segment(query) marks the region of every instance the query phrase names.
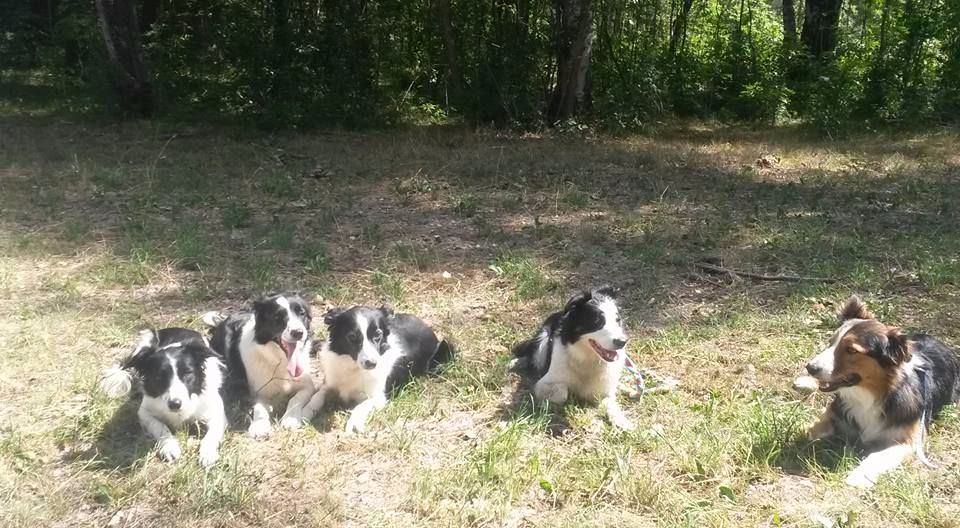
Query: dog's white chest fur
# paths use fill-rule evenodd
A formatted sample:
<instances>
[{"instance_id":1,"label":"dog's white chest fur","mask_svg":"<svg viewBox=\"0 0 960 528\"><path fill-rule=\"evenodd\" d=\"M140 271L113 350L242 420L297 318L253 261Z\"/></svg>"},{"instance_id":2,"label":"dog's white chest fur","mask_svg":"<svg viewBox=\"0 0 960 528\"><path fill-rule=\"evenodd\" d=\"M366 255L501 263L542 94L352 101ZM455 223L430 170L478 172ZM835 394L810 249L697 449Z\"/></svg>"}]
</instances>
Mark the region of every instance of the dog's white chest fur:
<instances>
[{"instance_id":1,"label":"dog's white chest fur","mask_svg":"<svg viewBox=\"0 0 960 528\"><path fill-rule=\"evenodd\" d=\"M313 383L310 373L306 370L299 378L291 379L287 371L287 364L286 355L279 345L273 342L261 345L255 342L253 328L255 321L251 318L241 333L241 340L239 348L243 364L246 371L247 380L251 394L259 398L270 400L288 396L308 386L312 389ZM295 353L301 355L300 362L303 366L309 364L309 350L312 342L308 339L301 344Z\"/></svg>"},{"instance_id":2,"label":"dog's white chest fur","mask_svg":"<svg viewBox=\"0 0 960 528\"><path fill-rule=\"evenodd\" d=\"M865 443L871 443L886 440L885 433L889 432L885 425L880 401L877 401L872 392L858 386L840 389L839 395L849 416L854 420L859 428L861 440Z\"/></svg>"},{"instance_id":3,"label":"dog's white chest fur","mask_svg":"<svg viewBox=\"0 0 960 528\"><path fill-rule=\"evenodd\" d=\"M615 389L619 380L619 376L623 369L623 354L619 355L617 360L612 362L603 361L590 349L582 343L570 347L558 346L554 352L556 358L564 363L570 389L580 398L590 401L597 401L615 393Z\"/></svg>"},{"instance_id":4,"label":"dog's white chest fur","mask_svg":"<svg viewBox=\"0 0 960 528\"><path fill-rule=\"evenodd\" d=\"M338 396L344 403L349 405L384 394L387 381L393 370L395 364L403 355L403 351L392 335L388 337L388 349L380 358L375 368L368 370L361 368L351 356L339 354L330 351L326 342L320 354L321 367L325 376L324 385L328 388L337 392Z\"/></svg>"}]
</instances>

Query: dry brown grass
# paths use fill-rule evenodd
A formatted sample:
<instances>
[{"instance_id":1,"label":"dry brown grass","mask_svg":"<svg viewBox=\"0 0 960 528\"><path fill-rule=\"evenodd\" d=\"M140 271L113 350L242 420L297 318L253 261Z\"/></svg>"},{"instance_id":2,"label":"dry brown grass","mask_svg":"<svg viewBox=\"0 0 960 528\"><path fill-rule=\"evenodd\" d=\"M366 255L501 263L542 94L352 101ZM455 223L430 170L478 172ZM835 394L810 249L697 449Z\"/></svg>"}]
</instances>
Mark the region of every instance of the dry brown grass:
<instances>
[{"instance_id":1,"label":"dry brown grass","mask_svg":"<svg viewBox=\"0 0 960 528\"><path fill-rule=\"evenodd\" d=\"M825 518L860 526L955 526L960 502L960 422L954 409L934 429L928 450L943 470L907 467L864 495L841 484L853 457L836 446L804 443L799 434L825 400L797 401L789 382L828 331L833 303L855 290L867 296L878 314L891 322L929 330L956 344L960 338L957 136L951 132L821 142L799 139L795 131L695 128L638 138L520 137L454 129L427 129L385 133L255 134L247 131L132 123L101 126L20 118L0 122L0 498L6 526L466 526L794 526L819 526ZM318 316L327 305L384 302L420 314L458 344L462 356L440 376L411 386L377 417L365 437L344 437L342 412L327 413L306 430L255 442L233 431L223 446L223 463L205 473L192 459L197 441L188 437L188 458L172 466L157 461L137 427L131 406L107 400L92 390L98 371L127 350L136 330L146 325L198 325L197 315L206 309L235 307L271 287L309 291ZM555 414L531 405L505 367L506 351L575 288L607 281L622 286L635 359L683 379L680 391L625 404L640 429L630 434L608 430L592 409L573 405ZM766 272L832 276L837 284L760 283L698 273L692 262L716 256L732 267Z\"/></svg>"}]
</instances>

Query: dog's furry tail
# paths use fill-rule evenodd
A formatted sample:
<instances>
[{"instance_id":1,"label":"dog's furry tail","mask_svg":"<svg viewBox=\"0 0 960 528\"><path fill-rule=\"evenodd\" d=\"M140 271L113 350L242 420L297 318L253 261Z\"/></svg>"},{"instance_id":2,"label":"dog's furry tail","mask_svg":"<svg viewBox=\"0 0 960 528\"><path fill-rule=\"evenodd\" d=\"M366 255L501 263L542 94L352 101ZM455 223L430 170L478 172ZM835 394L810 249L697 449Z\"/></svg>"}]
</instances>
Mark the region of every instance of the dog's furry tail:
<instances>
[{"instance_id":1,"label":"dog's furry tail","mask_svg":"<svg viewBox=\"0 0 960 528\"><path fill-rule=\"evenodd\" d=\"M440 341L434 354L431 360L429 368L432 370L437 368L441 365L452 361L455 357L455 348L445 339Z\"/></svg>"},{"instance_id":2,"label":"dog's furry tail","mask_svg":"<svg viewBox=\"0 0 960 528\"><path fill-rule=\"evenodd\" d=\"M511 351L511 355L515 358L528 358L532 357L539 341L535 338L522 341L514 346Z\"/></svg>"},{"instance_id":3,"label":"dog's furry tail","mask_svg":"<svg viewBox=\"0 0 960 528\"><path fill-rule=\"evenodd\" d=\"M202 322L212 329L228 318L226 315L219 311L214 310L204 313L201 318Z\"/></svg>"},{"instance_id":4,"label":"dog's furry tail","mask_svg":"<svg viewBox=\"0 0 960 528\"><path fill-rule=\"evenodd\" d=\"M151 329L147 329L140 332L135 349L119 364L115 364L102 371L98 385L101 391L111 397L118 398L129 394L134 384L135 378L132 371L136 362L143 353L155 350L159 345L157 333Z\"/></svg>"},{"instance_id":5,"label":"dog's furry tail","mask_svg":"<svg viewBox=\"0 0 960 528\"><path fill-rule=\"evenodd\" d=\"M530 339L525 340L515 345L511 351L512 358L508 363L508 371L524 374L531 371L534 363L534 358L538 349L543 346L547 336L542 332Z\"/></svg>"},{"instance_id":6,"label":"dog's furry tail","mask_svg":"<svg viewBox=\"0 0 960 528\"><path fill-rule=\"evenodd\" d=\"M117 398L125 396L129 394L133 386L133 374L119 365L113 365L102 372L98 385L100 390L108 396L113 398Z\"/></svg>"}]
</instances>

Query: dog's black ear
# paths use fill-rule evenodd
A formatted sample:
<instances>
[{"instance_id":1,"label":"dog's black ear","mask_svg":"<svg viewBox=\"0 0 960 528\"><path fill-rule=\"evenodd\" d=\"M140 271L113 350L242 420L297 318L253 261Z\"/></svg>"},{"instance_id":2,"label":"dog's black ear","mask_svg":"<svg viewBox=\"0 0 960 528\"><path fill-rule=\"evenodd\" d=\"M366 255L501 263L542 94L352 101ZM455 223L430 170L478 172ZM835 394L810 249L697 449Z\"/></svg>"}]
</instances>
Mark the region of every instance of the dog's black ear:
<instances>
[{"instance_id":1,"label":"dog's black ear","mask_svg":"<svg viewBox=\"0 0 960 528\"><path fill-rule=\"evenodd\" d=\"M844 304L839 311L839 317L841 322L842 322L852 319L875 319L874 315L868 310L866 304L856 295L852 295Z\"/></svg>"},{"instance_id":2,"label":"dog's black ear","mask_svg":"<svg viewBox=\"0 0 960 528\"><path fill-rule=\"evenodd\" d=\"M614 287L610 285L603 285L598 287L593 290L593 296L604 296L614 300L618 298L620 294L620 289Z\"/></svg>"},{"instance_id":3,"label":"dog's black ear","mask_svg":"<svg viewBox=\"0 0 960 528\"><path fill-rule=\"evenodd\" d=\"M592 299L592 293L588 291L581 291L571 297L567 302L563 310L564 313L568 312L577 307L587 303Z\"/></svg>"},{"instance_id":4,"label":"dog's black ear","mask_svg":"<svg viewBox=\"0 0 960 528\"><path fill-rule=\"evenodd\" d=\"M328 310L324 316L324 322L328 327L332 326L338 317L343 314L346 310L342 308L332 308Z\"/></svg>"},{"instance_id":5,"label":"dog's black ear","mask_svg":"<svg viewBox=\"0 0 960 528\"><path fill-rule=\"evenodd\" d=\"M271 297L267 296L260 296L255 299L252 304L254 312L257 312L264 309L268 308L269 304L272 302Z\"/></svg>"},{"instance_id":6,"label":"dog's black ear","mask_svg":"<svg viewBox=\"0 0 960 528\"><path fill-rule=\"evenodd\" d=\"M394 310L389 306L385 304L379 307L379 311L386 317L390 317L394 315Z\"/></svg>"},{"instance_id":7,"label":"dog's black ear","mask_svg":"<svg viewBox=\"0 0 960 528\"><path fill-rule=\"evenodd\" d=\"M908 361L912 358L912 354L908 338L903 334L899 328L887 327L884 331L870 332L863 336L864 343L855 345L855 347L865 351L870 356L874 358L884 367L893 367Z\"/></svg>"},{"instance_id":8,"label":"dog's black ear","mask_svg":"<svg viewBox=\"0 0 960 528\"><path fill-rule=\"evenodd\" d=\"M121 366L125 369L130 368L138 368L142 361L151 353L157 350L159 346L159 340L156 332L151 329L147 329L140 332L135 348L123 362Z\"/></svg>"},{"instance_id":9,"label":"dog's black ear","mask_svg":"<svg viewBox=\"0 0 960 528\"><path fill-rule=\"evenodd\" d=\"M888 328L886 336L887 340L885 351L885 355L893 365L898 365L910 361L912 354L907 336L898 328Z\"/></svg>"}]
</instances>

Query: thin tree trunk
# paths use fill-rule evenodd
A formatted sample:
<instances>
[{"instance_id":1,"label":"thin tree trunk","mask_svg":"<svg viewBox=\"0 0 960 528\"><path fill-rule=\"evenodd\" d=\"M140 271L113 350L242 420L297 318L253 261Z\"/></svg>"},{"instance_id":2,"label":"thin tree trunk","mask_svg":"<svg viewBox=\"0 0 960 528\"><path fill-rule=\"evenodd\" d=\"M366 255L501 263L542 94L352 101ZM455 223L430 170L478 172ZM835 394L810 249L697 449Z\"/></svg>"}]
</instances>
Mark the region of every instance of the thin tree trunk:
<instances>
[{"instance_id":1,"label":"thin tree trunk","mask_svg":"<svg viewBox=\"0 0 960 528\"><path fill-rule=\"evenodd\" d=\"M673 58L677 52L677 48L686 32L688 16L693 4L694 0L682 0L681 9L673 23L671 33L668 49L668 57Z\"/></svg>"},{"instance_id":2,"label":"thin tree trunk","mask_svg":"<svg viewBox=\"0 0 960 528\"><path fill-rule=\"evenodd\" d=\"M126 110L145 116L151 115L154 109L151 88L148 81L134 0L95 0L100 25L111 64L114 70L114 83L122 107Z\"/></svg>"},{"instance_id":3,"label":"thin tree trunk","mask_svg":"<svg viewBox=\"0 0 960 528\"><path fill-rule=\"evenodd\" d=\"M786 49L794 49L797 41L796 18L796 13L794 0L782 0L783 34L784 32L783 44Z\"/></svg>"},{"instance_id":4,"label":"thin tree trunk","mask_svg":"<svg viewBox=\"0 0 960 528\"><path fill-rule=\"evenodd\" d=\"M273 23L272 27L271 64L273 70L273 78L269 90L272 98L279 101L284 99L288 91L290 64L290 59L292 52L292 33L290 25L290 6L288 0L273 0L272 5Z\"/></svg>"},{"instance_id":5,"label":"thin tree trunk","mask_svg":"<svg viewBox=\"0 0 960 528\"><path fill-rule=\"evenodd\" d=\"M556 0L557 62L557 72L556 83L547 113L547 121L552 124L567 119L575 114L578 109L589 105L590 94L588 84L593 35L592 0Z\"/></svg>"},{"instance_id":6,"label":"thin tree trunk","mask_svg":"<svg viewBox=\"0 0 960 528\"><path fill-rule=\"evenodd\" d=\"M454 101L457 101L462 89L463 83L456 52L456 44L453 29L453 25L451 13L451 0L435 0L434 5L434 11L439 25L444 48L444 53L446 57L446 90L448 103L452 91Z\"/></svg>"}]
</instances>

